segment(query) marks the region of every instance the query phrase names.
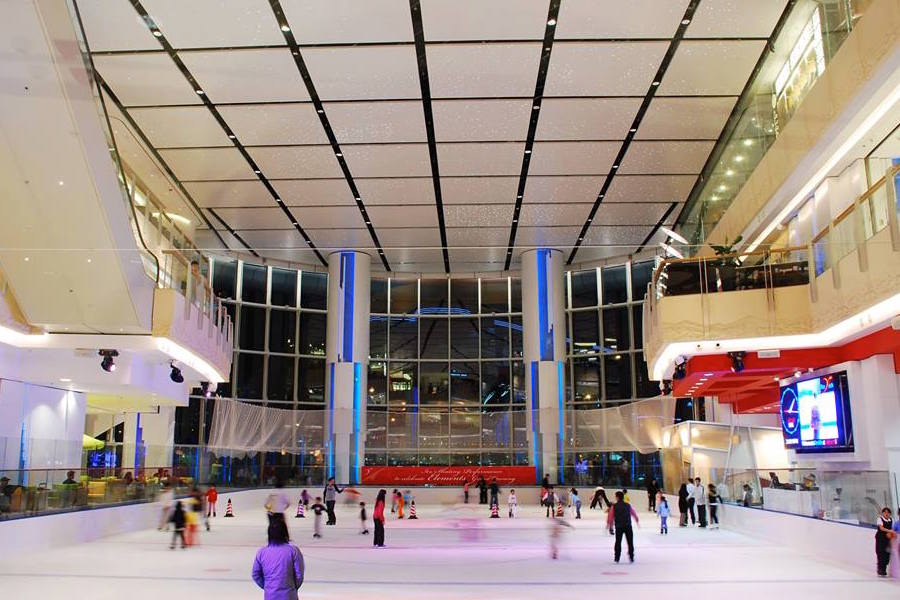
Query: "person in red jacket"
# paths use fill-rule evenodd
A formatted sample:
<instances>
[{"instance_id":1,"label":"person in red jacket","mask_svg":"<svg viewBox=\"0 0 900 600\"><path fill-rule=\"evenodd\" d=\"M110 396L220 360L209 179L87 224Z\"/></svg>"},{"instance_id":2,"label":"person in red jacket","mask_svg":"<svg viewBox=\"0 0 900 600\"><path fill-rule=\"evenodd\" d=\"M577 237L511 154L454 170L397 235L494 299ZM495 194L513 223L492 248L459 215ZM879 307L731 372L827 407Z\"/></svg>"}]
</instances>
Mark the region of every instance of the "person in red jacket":
<instances>
[{"instance_id":1,"label":"person in red jacket","mask_svg":"<svg viewBox=\"0 0 900 600\"><path fill-rule=\"evenodd\" d=\"M206 492L207 507L207 519L211 514L214 518L216 515L216 505L218 494L215 485L211 484Z\"/></svg>"},{"instance_id":2,"label":"person in red jacket","mask_svg":"<svg viewBox=\"0 0 900 600\"><path fill-rule=\"evenodd\" d=\"M385 519L384 514L385 506L386 490L381 488L378 493L373 512L373 517L375 530L374 532L373 543L375 547L384 547L384 525Z\"/></svg>"}]
</instances>

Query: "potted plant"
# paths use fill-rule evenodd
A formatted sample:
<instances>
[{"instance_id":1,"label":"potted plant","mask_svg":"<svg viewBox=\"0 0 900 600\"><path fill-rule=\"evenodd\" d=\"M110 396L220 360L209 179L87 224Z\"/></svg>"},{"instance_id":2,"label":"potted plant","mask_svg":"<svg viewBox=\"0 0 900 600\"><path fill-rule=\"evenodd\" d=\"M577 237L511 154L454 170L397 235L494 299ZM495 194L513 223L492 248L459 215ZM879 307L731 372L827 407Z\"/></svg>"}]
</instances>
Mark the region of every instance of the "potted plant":
<instances>
[{"instance_id":1,"label":"potted plant","mask_svg":"<svg viewBox=\"0 0 900 600\"><path fill-rule=\"evenodd\" d=\"M727 237L722 245L710 245L718 259L710 263L713 267L716 277L716 291L732 291L736 289L736 277L737 273L736 268L739 263L737 257L733 256L736 252L736 247L742 240L742 235L738 235L730 244Z\"/></svg>"}]
</instances>

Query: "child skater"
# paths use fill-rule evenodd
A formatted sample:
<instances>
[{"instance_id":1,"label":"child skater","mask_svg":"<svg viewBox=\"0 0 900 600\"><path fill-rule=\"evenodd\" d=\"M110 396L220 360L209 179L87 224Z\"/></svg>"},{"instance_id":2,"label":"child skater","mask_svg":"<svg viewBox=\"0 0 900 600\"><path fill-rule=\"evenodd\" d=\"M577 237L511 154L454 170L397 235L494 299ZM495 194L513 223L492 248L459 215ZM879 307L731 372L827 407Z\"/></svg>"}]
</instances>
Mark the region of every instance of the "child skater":
<instances>
[{"instance_id":1,"label":"child skater","mask_svg":"<svg viewBox=\"0 0 900 600\"><path fill-rule=\"evenodd\" d=\"M398 491L396 495L396 499L398 508L397 516L400 520L404 518L404 514L403 512L405 503L405 499L402 493Z\"/></svg>"},{"instance_id":2,"label":"child skater","mask_svg":"<svg viewBox=\"0 0 900 600\"><path fill-rule=\"evenodd\" d=\"M369 534L369 530L367 528L367 514L365 502L360 502L360 511L361 529L360 533L363 535Z\"/></svg>"},{"instance_id":3,"label":"child skater","mask_svg":"<svg viewBox=\"0 0 900 600\"><path fill-rule=\"evenodd\" d=\"M321 503L321 497L316 497L314 503L311 508L314 513L314 531L313 538L321 538L321 530L322 514L326 511L326 507Z\"/></svg>"},{"instance_id":4,"label":"child skater","mask_svg":"<svg viewBox=\"0 0 900 600\"><path fill-rule=\"evenodd\" d=\"M392 492L392 498L391 513L396 513L397 509L397 503L398 491L395 487Z\"/></svg>"},{"instance_id":5,"label":"child skater","mask_svg":"<svg viewBox=\"0 0 900 600\"><path fill-rule=\"evenodd\" d=\"M304 488L301 493L300 500L306 510L309 506L310 498L308 491Z\"/></svg>"},{"instance_id":6,"label":"child skater","mask_svg":"<svg viewBox=\"0 0 900 600\"><path fill-rule=\"evenodd\" d=\"M185 513L181 501L176 501L170 519L174 527L173 538L169 549L175 549L176 545L176 541L179 537L181 540L181 546L184 550L187 546L184 533L185 529L186 521Z\"/></svg>"},{"instance_id":7,"label":"child skater","mask_svg":"<svg viewBox=\"0 0 900 600\"><path fill-rule=\"evenodd\" d=\"M573 526L561 517L552 519L550 525L550 544L551 558L555 560L558 558L559 548L562 535L567 528L571 529Z\"/></svg>"},{"instance_id":8,"label":"child skater","mask_svg":"<svg viewBox=\"0 0 900 600\"><path fill-rule=\"evenodd\" d=\"M574 506L576 514L575 517L577 519L581 519L581 500L578 494L577 488L572 487L570 494L570 503Z\"/></svg>"},{"instance_id":9,"label":"child skater","mask_svg":"<svg viewBox=\"0 0 900 600\"><path fill-rule=\"evenodd\" d=\"M660 534L667 535L668 531L667 524L667 519L671 513L666 499L663 495L657 505L657 510L660 521Z\"/></svg>"},{"instance_id":10,"label":"child skater","mask_svg":"<svg viewBox=\"0 0 900 600\"><path fill-rule=\"evenodd\" d=\"M511 489L508 495L508 514L509 518L515 518L517 515L517 500L515 490Z\"/></svg>"}]
</instances>

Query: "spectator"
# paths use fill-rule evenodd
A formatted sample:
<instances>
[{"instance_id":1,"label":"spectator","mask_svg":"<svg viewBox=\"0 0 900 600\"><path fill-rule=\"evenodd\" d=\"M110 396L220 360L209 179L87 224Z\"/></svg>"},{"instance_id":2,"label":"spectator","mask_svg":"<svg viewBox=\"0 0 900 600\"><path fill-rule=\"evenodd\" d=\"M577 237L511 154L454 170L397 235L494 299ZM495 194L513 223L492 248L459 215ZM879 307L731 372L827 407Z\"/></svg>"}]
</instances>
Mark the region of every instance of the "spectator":
<instances>
[{"instance_id":1,"label":"spectator","mask_svg":"<svg viewBox=\"0 0 900 600\"><path fill-rule=\"evenodd\" d=\"M63 484L70 485L77 484L78 482L74 479L75 473L73 470L69 470L66 475L66 479L62 482Z\"/></svg>"},{"instance_id":2,"label":"spectator","mask_svg":"<svg viewBox=\"0 0 900 600\"><path fill-rule=\"evenodd\" d=\"M253 564L252 575L253 580L264 592L264 600L298 600L298 591L304 580L305 568L302 554L296 546L289 543L289 534L285 521L270 521L268 532L268 545L258 550Z\"/></svg>"}]
</instances>

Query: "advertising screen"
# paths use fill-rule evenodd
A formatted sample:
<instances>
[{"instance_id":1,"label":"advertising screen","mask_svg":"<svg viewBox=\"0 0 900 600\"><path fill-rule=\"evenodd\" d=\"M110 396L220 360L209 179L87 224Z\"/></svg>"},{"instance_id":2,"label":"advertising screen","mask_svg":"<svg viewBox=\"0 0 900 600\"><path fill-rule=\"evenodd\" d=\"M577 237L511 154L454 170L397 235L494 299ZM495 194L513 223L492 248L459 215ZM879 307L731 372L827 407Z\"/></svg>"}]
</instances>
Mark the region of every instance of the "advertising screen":
<instances>
[{"instance_id":1,"label":"advertising screen","mask_svg":"<svg viewBox=\"0 0 900 600\"><path fill-rule=\"evenodd\" d=\"M854 448L851 415L846 371L803 379L781 387L780 411L785 447L800 453L833 452L852 452Z\"/></svg>"}]
</instances>

